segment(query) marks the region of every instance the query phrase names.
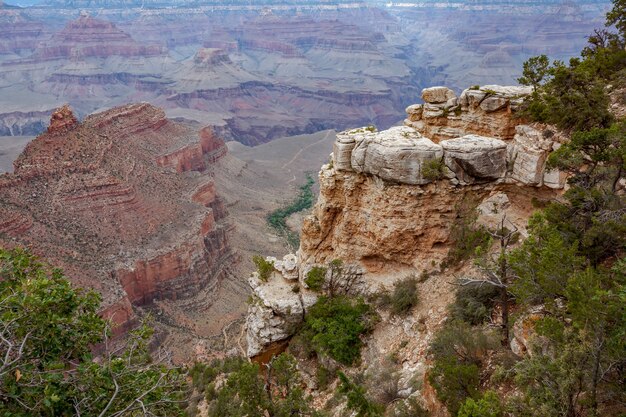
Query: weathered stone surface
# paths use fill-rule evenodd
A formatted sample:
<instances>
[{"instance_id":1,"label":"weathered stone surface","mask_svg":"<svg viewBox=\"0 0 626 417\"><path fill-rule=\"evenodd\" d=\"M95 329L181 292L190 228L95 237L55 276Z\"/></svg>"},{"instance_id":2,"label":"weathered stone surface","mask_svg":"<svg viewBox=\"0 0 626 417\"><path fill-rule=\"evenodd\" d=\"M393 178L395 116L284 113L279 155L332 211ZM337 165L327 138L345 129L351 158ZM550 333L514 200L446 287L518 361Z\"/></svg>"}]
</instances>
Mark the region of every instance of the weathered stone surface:
<instances>
[{"instance_id":1,"label":"weathered stone surface","mask_svg":"<svg viewBox=\"0 0 626 417\"><path fill-rule=\"evenodd\" d=\"M297 280L299 276L297 257L295 254L286 254L282 260L274 260L274 267L285 279L290 280Z\"/></svg>"},{"instance_id":2,"label":"weathered stone surface","mask_svg":"<svg viewBox=\"0 0 626 417\"><path fill-rule=\"evenodd\" d=\"M484 137L476 135L467 135L460 138L442 141L441 144L444 150L444 162L456 175L459 180L466 183L472 183L478 180L492 180L500 178L504 176L506 172L506 143L497 139Z\"/></svg>"},{"instance_id":3,"label":"weathered stone surface","mask_svg":"<svg viewBox=\"0 0 626 417\"><path fill-rule=\"evenodd\" d=\"M516 180L526 185L537 186L541 186L543 182L545 163L549 154L552 149L553 141L543 137L543 132L527 125L520 125L516 127L516 134L513 141L509 149L509 161L513 164L512 167L511 177Z\"/></svg>"},{"instance_id":4,"label":"weathered stone surface","mask_svg":"<svg viewBox=\"0 0 626 417\"><path fill-rule=\"evenodd\" d=\"M489 85L481 87L474 87L464 90L458 98L454 96L443 101L444 92L438 87L433 87L437 93L433 93L432 97L438 94L437 102L425 102L419 114L417 109L412 106L406 109L411 111L404 124L412 127L425 136L437 143L441 141L470 134L474 134L506 140L514 139L516 125L524 123L523 119L512 115L522 107L524 97L533 91L526 87Z\"/></svg>"},{"instance_id":5,"label":"weathered stone surface","mask_svg":"<svg viewBox=\"0 0 626 417\"><path fill-rule=\"evenodd\" d=\"M279 273L274 272L267 282L262 282L256 273L248 280L253 292L256 301L249 307L246 322L247 332L246 336L248 347L247 353L249 357L256 356L272 343L286 339L292 335L303 320L305 311L317 301L317 297L315 293L303 290L297 293L293 291L293 285Z\"/></svg>"},{"instance_id":6,"label":"weathered stone surface","mask_svg":"<svg viewBox=\"0 0 626 417\"><path fill-rule=\"evenodd\" d=\"M415 122L421 120L423 111L423 105L419 104L415 104L406 108L406 112L408 116L408 120L412 121L410 122Z\"/></svg>"},{"instance_id":7,"label":"weathered stone surface","mask_svg":"<svg viewBox=\"0 0 626 417\"><path fill-rule=\"evenodd\" d=\"M339 133L333 146L333 163L337 170L342 171L353 171L351 163L352 152L356 144L357 137L360 142L363 138L372 136L377 130L367 127L362 127L364 128L352 129Z\"/></svg>"},{"instance_id":8,"label":"weathered stone surface","mask_svg":"<svg viewBox=\"0 0 626 417\"><path fill-rule=\"evenodd\" d=\"M543 185L550 188L555 189L563 189L567 182L567 174L561 171L557 170L545 170L543 177Z\"/></svg>"},{"instance_id":9,"label":"weathered stone surface","mask_svg":"<svg viewBox=\"0 0 626 417\"><path fill-rule=\"evenodd\" d=\"M50 124L47 130L48 133L61 133L66 131L74 127L78 124L78 120L74 115L69 105L67 104L53 111L51 118Z\"/></svg>"},{"instance_id":10,"label":"weathered stone surface","mask_svg":"<svg viewBox=\"0 0 626 417\"><path fill-rule=\"evenodd\" d=\"M486 112L493 112L504 108L509 104L509 99L503 97L495 96L490 96L481 101L480 108Z\"/></svg>"},{"instance_id":11,"label":"weathered stone surface","mask_svg":"<svg viewBox=\"0 0 626 417\"><path fill-rule=\"evenodd\" d=\"M421 166L426 160L439 159L443 156L442 147L425 138L411 128L403 126L394 128L368 136L356 139L357 143L352 153L352 167L355 171L374 175L385 180L408 184L425 184L429 182L421 176Z\"/></svg>"},{"instance_id":12,"label":"weathered stone surface","mask_svg":"<svg viewBox=\"0 0 626 417\"><path fill-rule=\"evenodd\" d=\"M432 87L426 88L422 90L422 99L427 103L446 103L447 101L456 97L454 91L446 87L441 86Z\"/></svg>"}]
</instances>

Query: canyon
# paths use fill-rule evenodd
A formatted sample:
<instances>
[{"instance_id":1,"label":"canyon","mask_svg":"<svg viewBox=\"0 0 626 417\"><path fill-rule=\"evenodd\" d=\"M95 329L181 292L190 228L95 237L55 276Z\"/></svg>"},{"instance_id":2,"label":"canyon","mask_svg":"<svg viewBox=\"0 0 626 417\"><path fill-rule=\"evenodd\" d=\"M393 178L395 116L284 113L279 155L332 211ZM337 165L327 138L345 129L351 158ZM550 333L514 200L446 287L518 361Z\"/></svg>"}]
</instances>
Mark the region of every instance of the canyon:
<instances>
[{"instance_id":1,"label":"canyon","mask_svg":"<svg viewBox=\"0 0 626 417\"><path fill-rule=\"evenodd\" d=\"M164 109L168 117L211 125L221 137L254 146L280 137L373 124L384 129L402 121L398 116L427 85L448 85L458 94L466 85L509 84L519 75L522 61L533 54L548 53L552 58L566 60L577 54L591 30L600 25L609 2L582 0L566 3L551 1L518 3L516 7L500 7L488 1L436 3L408 2L404 3L275 1L252 5L242 2L171 2L51 1L24 8L0 6L0 136L38 135L45 129L50 111L69 102L80 120L90 113L131 102L146 101Z\"/></svg>"},{"instance_id":2,"label":"canyon","mask_svg":"<svg viewBox=\"0 0 626 417\"><path fill-rule=\"evenodd\" d=\"M225 276L224 268L234 256L228 237L229 224L227 212L210 176L199 175L226 153L225 143L206 128L199 131L167 120L162 110L145 103L123 106L92 115L80 123L66 105L53 113L48 131L30 142L14 163L14 172L0 176L0 244L6 247L25 246L55 265L62 267L75 284L97 291L102 297L103 315L115 323L114 333L120 334L135 325L138 318L132 308L149 305L156 300L189 298L202 289L215 287Z\"/></svg>"}]
</instances>

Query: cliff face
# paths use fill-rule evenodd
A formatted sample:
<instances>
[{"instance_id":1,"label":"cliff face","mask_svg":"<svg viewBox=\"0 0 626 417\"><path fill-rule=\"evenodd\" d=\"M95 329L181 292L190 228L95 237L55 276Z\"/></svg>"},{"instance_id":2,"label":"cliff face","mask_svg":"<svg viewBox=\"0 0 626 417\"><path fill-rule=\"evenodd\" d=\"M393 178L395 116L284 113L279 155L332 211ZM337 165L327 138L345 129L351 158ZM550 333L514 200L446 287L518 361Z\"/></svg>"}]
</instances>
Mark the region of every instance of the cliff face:
<instances>
[{"instance_id":1,"label":"cliff face","mask_svg":"<svg viewBox=\"0 0 626 417\"><path fill-rule=\"evenodd\" d=\"M423 91L424 104L407 107L408 118L404 125L379 132L372 128L355 129L338 134L330 163L323 166L319 174L320 194L312 213L304 220L299 251L292 271L285 268L285 261L275 262L275 271L268 283L263 283L255 276L249 280L257 301L250 308L248 318L248 352L252 357L290 336L302 318L304 310L314 303L316 295L307 290L303 280L312 266L323 266L335 259L341 259L359 279L361 292L374 292L380 285L389 287L396 279L411 274L430 276L420 287L423 306L409 322L421 328L407 366L423 368L429 338L445 318L447 303L452 300L454 277L446 274L439 268L454 243L453 227L462 219L477 214L479 223L495 228L504 215L523 235L534 198L543 199L556 198L565 185L565 177L561 172L547 171L545 165L548 155L566 139L548 126L528 125L516 114L529 90L517 87L488 86L480 89L466 90L458 97L446 87L433 87ZM379 349L391 351L387 343L376 339L376 333L369 348L374 356L383 357ZM406 327L390 320L380 332L396 332L411 336ZM293 285L300 286L299 292L290 291Z\"/></svg>"},{"instance_id":2,"label":"cliff face","mask_svg":"<svg viewBox=\"0 0 626 417\"><path fill-rule=\"evenodd\" d=\"M79 124L67 106L55 112L47 132L30 143L14 164L15 173L0 176L0 245L25 245L54 264L61 266L76 284L97 290L103 295L103 313L119 324L118 332L131 325L134 317L131 305L145 305L157 300L187 298L199 290L217 283L222 277L222 268L233 256L227 241L228 222L223 204L216 192L212 178L203 173L191 175L186 171L203 171L227 152L223 141L206 129L199 132L166 119L163 111L147 104L133 104L90 116Z\"/></svg>"}]
</instances>

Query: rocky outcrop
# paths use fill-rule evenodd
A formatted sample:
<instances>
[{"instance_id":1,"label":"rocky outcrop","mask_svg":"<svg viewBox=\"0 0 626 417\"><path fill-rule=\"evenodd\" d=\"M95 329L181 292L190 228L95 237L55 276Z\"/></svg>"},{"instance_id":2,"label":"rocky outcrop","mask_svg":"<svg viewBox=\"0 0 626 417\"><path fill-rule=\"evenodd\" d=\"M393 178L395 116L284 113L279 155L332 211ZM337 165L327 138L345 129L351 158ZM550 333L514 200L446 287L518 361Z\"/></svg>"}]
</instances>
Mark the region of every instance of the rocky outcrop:
<instances>
[{"instance_id":1,"label":"rocky outcrop","mask_svg":"<svg viewBox=\"0 0 626 417\"><path fill-rule=\"evenodd\" d=\"M317 294L303 289L294 290L294 285L297 286L298 270L294 255L287 255L280 261L270 257L266 260L274 262L274 269L267 281L262 281L256 272L248 279L253 292L253 301L249 308L246 322L247 334L248 356L253 357L259 354L267 347L274 343L289 338L303 321L306 310L317 301Z\"/></svg>"},{"instance_id":2,"label":"rocky outcrop","mask_svg":"<svg viewBox=\"0 0 626 417\"><path fill-rule=\"evenodd\" d=\"M454 173L461 183L471 183L479 181L484 181L495 180L503 177L506 172L506 163L507 147L506 143L500 140L492 138L488 138L476 135L467 135L459 138L442 141L441 144L445 152L445 156L444 160L447 167Z\"/></svg>"},{"instance_id":3,"label":"rocky outcrop","mask_svg":"<svg viewBox=\"0 0 626 417\"><path fill-rule=\"evenodd\" d=\"M216 285L224 276L224 270L233 260L228 238L229 225L225 208L208 173L201 172L191 176L178 173L190 168L202 171L226 152L225 144L208 129L197 131L166 119L163 111L148 104L133 104L89 116L79 124L66 106L53 114L48 132L32 141L14 163L15 173L0 176L0 246L24 245L64 270L75 284L101 292L103 299L102 313L119 325L118 334L133 326L135 317L131 306L147 305L157 300L178 300L191 297L201 290ZM169 154L173 170L159 167ZM194 149L193 158L189 159L186 153L171 150Z\"/></svg>"},{"instance_id":4,"label":"rocky outcrop","mask_svg":"<svg viewBox=\"0 0 626 417\"><path fill-rule=\"evenodd\" d=\"M62 133L67 131L73 128L78 124L78 120L74 115L69 105L66 104L53 112L51 118L49 127L47 129L48 134L56 133Z\"/></svg>"},{"instance_id":5,"label":"rocky outcrop","mask_svg":"<svg viewBox=\"0 0 626 417\"><path fill-rule=\"evenodd\" d=\"M545 161L550 151L557 148L565 138L545 126L525 125L513 115L513 109L519 107L517 95L527 91L523 88L490 86L489 91L466 90L461 98L456 98L450 89L439 87L424 90L423 96L430 103L408 107L410 123L380 132L371 127L348 130L337 135L330 163L323 166L319 174L320 192L316 205L303 223L297 265L301 281L312 266L326 265L337 258L359 270L371 287L378 285L397 271L431 272L445 259L455 239L453 232L455 223L477 211L479 224L497 228L504 217L524 235L532 197L553 198L564 187L563 176L553 179L545 169ZM288 338L306 309L300 301L301 295L286 278L295 278L291 265L287 274L274 259L276 271L267 284L253 277L250 283L259 301L250 307L248 322L249 353L255 355L274 342ZM443 118L455 121L458 136L445 139L440 128ZM429 112L442 109L456 105L463 116L430 116ZM436 321L440 322L446 317L443 305ZM301 284L298 291L307 287Z\"/></svg>"},{"instance_id":6,"label":"rocky outcrop","mask_svg":"<svg viewBox=\"0 0 626 417\"><path fill-rule=\"evenodd\" d=\"M507 140L512 139L515 134L515 128L518 124L522 124L523 120L511 116L519 110L524 98L532 92L532 87L527 87L487 85L482 87L477 86L464 90L461 95L457 97L452 90L442 87L434 87L423 90L422 98L426 102L422 105L413 105L406 109L408 116L404 124L412 127L425 136L436 142L472 134Z\"/></svg>"}]
</instances>

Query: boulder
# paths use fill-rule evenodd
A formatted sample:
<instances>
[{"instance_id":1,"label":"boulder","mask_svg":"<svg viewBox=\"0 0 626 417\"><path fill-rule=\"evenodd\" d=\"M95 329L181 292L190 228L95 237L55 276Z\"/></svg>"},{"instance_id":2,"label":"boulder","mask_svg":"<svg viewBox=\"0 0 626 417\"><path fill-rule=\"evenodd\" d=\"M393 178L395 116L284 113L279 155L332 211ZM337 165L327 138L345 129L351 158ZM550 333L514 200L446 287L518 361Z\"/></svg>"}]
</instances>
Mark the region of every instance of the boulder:
<instances>
[{"instance_id":1,"label":"boulder","mask_svg":"<svg viewBox=\"0 0 626 417\"><path fill-rule=\"evenodd\" d=\"M336 170L341 171L352 171L351 162L351 158L352 152L356 144L356 139L362 140L366 136L372 136L377 130L367 127L355 129L342 132L338 134L333 146L333 165Z\"/></svg>"},{"instance_id":2,"label":"boulder","mask_svg":"<svg viewBox=\"0 0 626 417\"><path fill-rule=\"evenodd\" d=\"M305 311L317 301L317 296L311 292L294 292L292 283L286 280L279 273L274 273L267 282L262 282L256 273L248 280L253 292L254 302L249 306L246 320L248 349L247 353L249 357L256 356L272 343L289 338L296 330L303 320Z\"/></svg>"},{"instance_id":3,"label":"boulder","mask_svg":"<svg viewBox=\"0 0 626 417\"><path fill-rule=\"evenodd\" d=\"M541 186L543 183L545 163L549 154L552 149L553 141L543 137L543 132L527 125L520 125L516 127L516 134L510 147L508 157L512 164L512 168L511 177L525 185L537 186ZM548 180L553 181L551 176Z\"/></svg>"},{"instance_id":4,"label":"boulder","mask_svg":"<svg viewBox=\"0 0 626 417\"><path fill-rule=\"evenodd\" d=\"M476 135L468 135L455 139L445 140L440 143L444 151L444 162L456 175L461 182L468 183L472 183L478 180L492 180L500 178L504 176L506 172L506 160L507 148L506 143L498 139L485 137Z\"/></svg>"},{"instance_id":5,"label":"boulder","mask_svg":"<svg viewBox=\"0 0 626 417\"><path fill-rule=\"evenodd\" d=\"M480 104L480 108L486 112L492 112L500 110L505 108L509 103L509 99L503 97L497 96L489 96L482 100Z\"/></svg>"},{"instance_id":6,"label":"boulder","mask_svg":"<svg viewBox=\"0 0 626 417\"><path fill-rule=\"evenodd\" d=\"M274 267L285 279L290 280L297 280L299 276L297 257L295 254L286 254L282 260L276 260L274 263Z\"/></svg>"},{"instance_id":7,"label":"boulder","mask_svg":"<svg viewBox=\"0 0 626 417\"><path fill-rule=\"evenodd\" d=\"M406 112L408 116L408 120L412 122L416 122L422 119L423 106L420 104L415 104L406 108Z\"/></svg>"},{"instance_id":8,"label":"boulder","mask_svg":"<svg viewBox=\"0 0 626 417\"><path fill-rule=\"evenodd\" d=\"M400 127L393 127L387 130L362 139L357 138L355 147L352 153L352 168L358 172L374 175L386 180L401 183L416 185L426 184L430 181L423 178L421 174L422 165L425 161L441 158L443 154L442 147L423 137L416 131L410 127L402 126Z\"/></svg>"},{"instance_id":9,"label":"boulder","mask_svg":"<svg viewBox=\"0 0 626 417\"><path fill-rule=\"evenodd\" d=\"M436 105L428 103L426 103L423 108L423 111L422 116L424 119L440 117L444 116L444 106L440 105Z\"/></svg>"},{"instance_id":10,"label":"boulder","mask_svg":"<svg viewBox=\"0 0 626 417\"><path fill-rule=\"evenodd\" d=\"M427 103L435 104L440 103L445 103L451 99L456 98L454 91L446 87L440 86L436 86L434 87L426 88L422 90L422 99Z\"/></svg>"}]
</instances>

